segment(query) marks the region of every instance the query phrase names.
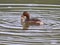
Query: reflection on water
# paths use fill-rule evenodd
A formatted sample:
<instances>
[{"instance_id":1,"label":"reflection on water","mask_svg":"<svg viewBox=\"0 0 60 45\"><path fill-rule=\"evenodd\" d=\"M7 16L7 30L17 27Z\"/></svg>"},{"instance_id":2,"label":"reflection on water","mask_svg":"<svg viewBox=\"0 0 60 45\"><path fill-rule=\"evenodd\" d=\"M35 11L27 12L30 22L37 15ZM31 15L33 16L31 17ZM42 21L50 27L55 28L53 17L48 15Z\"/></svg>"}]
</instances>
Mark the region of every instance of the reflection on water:
<instances>
[{"instance_id":1,"label":"reflection on water","mask_svg":"<svg viewBox=\"0 0 60 45\"><path fill-rule=\"evenodd\" d=\"M0 45L60 45L60 10L42 10L36 11L37 10L33 11L30 11L31 15L31 17L35 17L41 19L45 24L41 26L29 26L29 30L22 30L22 26L20 21L20 17L22 13L23 12L0 12Z\"/></svg>"}]
</instances>

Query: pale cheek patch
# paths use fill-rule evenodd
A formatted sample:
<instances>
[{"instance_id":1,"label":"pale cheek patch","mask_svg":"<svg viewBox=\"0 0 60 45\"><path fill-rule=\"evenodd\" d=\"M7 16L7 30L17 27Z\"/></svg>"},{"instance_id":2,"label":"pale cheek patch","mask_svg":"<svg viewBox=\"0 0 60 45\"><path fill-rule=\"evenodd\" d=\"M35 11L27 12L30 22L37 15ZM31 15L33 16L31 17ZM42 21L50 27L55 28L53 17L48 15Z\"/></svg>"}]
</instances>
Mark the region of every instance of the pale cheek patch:
<instances>
[{"instance_id":1,"label":"pale cheek patch","mask_svg":"<svg viewBox=\"0 0 60 45\"><path fill-rule=\"evenodd\" d=\"M26 16L22 16L24 17L21 17L22 22L25 22L26 18Z\"/></svg>"}]
</instances>

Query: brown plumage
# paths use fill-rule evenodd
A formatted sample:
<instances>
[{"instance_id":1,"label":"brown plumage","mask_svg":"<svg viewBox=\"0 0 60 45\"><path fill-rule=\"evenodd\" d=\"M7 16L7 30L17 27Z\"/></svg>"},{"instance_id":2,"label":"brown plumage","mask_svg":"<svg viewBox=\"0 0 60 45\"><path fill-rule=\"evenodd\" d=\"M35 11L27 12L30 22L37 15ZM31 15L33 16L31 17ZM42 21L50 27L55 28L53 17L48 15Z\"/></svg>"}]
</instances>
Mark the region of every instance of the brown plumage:
<instances>
[{"instance_id":1,"label":"brown plumage","mask_svg":"<svg viewBox=\"0 0 60 45\"><path fill-rule=\"evenodd\" d=\"M35 18L30 19L30 16L28 12L26 11L24 11L22 17L21 15L22 19L22 22L27 23L29 23L31 25L40 25L44 23L40 20Z\"/></svg>"}]
</instances>

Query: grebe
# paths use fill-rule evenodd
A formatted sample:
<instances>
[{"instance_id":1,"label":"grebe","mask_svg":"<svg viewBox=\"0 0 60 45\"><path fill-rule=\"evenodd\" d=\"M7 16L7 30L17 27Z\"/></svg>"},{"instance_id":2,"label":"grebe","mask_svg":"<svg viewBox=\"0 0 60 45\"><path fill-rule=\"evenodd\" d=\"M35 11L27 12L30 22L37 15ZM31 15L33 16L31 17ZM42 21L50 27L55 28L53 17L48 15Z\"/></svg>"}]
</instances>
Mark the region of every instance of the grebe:
<instances>
[{"instance_id":1,"label":"grebe","mask_svg":"<svg viewBox=\"0 0 60 45\"><path fill-rule=\"evenodd\" d=\"M24 11L22 16L21 17L21 23L24 24L26 23L30 25L43 25L44 24L41 20L34 18L30 18L30 16L28 12L26 11Z\"/></svg>"}]
</instances>

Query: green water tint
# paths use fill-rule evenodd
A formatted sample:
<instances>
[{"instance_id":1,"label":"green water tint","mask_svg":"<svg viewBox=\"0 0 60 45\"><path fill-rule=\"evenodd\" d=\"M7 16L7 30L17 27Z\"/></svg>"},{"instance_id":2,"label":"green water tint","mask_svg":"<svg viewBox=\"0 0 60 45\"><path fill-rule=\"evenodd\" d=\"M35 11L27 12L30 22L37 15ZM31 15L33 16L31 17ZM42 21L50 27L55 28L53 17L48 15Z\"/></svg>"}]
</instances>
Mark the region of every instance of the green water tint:
<instances>
[{"instance_id":1,"label":"green water tint","mask_svg":"<svg viewBox=\"0 0 60 45\"><path fill-rule=\"evenodd\" d=\"M34 4L32 3L37 4L35 3L40 4L60 4L60 0L0 0L0 3L10 3L14 4L12 3L18 4L16 3L20 4L23 3L21 4L25 3L26 5L26 3L30 4L28 3Z\"/></svg>"}]
</instances>

